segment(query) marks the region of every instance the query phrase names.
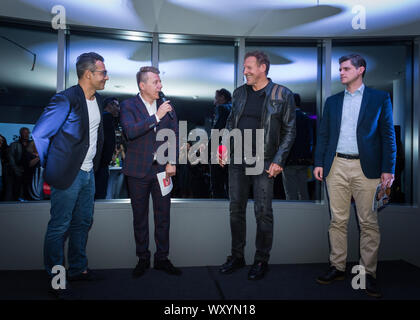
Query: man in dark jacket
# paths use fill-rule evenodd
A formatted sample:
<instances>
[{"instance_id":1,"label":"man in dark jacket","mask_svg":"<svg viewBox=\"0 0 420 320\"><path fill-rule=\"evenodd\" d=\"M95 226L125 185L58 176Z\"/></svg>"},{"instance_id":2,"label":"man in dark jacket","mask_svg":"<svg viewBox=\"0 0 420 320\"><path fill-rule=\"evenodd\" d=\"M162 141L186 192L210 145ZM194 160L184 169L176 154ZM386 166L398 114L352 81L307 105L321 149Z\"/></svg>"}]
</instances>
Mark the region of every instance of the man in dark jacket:
<instances>
[{"instance_id":1,"label":"man in dark jacket","mask_svg":"<svg viewBox=\"0 0 420 320\"><path fill-rule=\"evenodd\" d=\"M105 199L107 194L108 181L109 177L109 165L112 159L114 153L116 141L116 137L115 130L117 129L115 125L118 121L120 109L118 100L114 97L110 97L104 100L103 126L104 130L104 143L101 158L100 164L98 169L95 173L95 199Z\"/></svg>"},{"instance_id":2,"label":"man in dark jacket","mask_svg":"<svg viewBox=\"0 0 420 320\"><path fill-rule=\"evenodd\" d=\"M282 180L284 189L286 196L286 200L309 200L308 185L307 186L308 174L308 166L313 164L312 156L313 138L313 129L311 119L300 108L301 102L300 95L295 93L294 95L296 107L296 134L295 141L292 147L286 162L286 165L282 173Z\"/></svg>"},{"instance_id":3,"label":"man in dark jacket","mask_svg":"<svg viewBox=\"0 0 420 320\"><path fill-rule=\"evenodd\" d=\"M19 140L14 142L10 144L9 149L8 157L9 163L9 167L11 170L11 176L12 185L13 199L5 199L8 200L18 200L22 201L25 195L24 190L24 174L23 155L25 150L28 145L30 136L30 131L27 127L22 127L19 131Z\"/></svg>"},{"instance_id":4,"label":"man in dark jacket","mask_svg":"<svg viewBox=\"0 0 420 320\"><path fill-rule=\"evenodd\" d=\"M214 112L212 129L220 130L226 128L226 122L231 110L232 105L231 101L232 101L231 93L227 89L223 88L222 89L216 90L214 103L215 105ZM228 172L227 168L223 168L216 164L210 164L211 186L212 198L228 198Z\"/></svg>"},{"instance_id":5,"label":"man in dark jacket","mask_svg":"<svg viewBox=\"0 0 420 320\"><path fill-rule=\"evenodd\" d=\"M252 136L256 137L258 129L264 129L264 141L245 142L244 147L252 145L252 155L256 155L256 159L264 159L264 169L261 174L247 175L247 164L229 164L230 221L232 237L232 256L229 256L227 262L220 267L220 272L227 274L235 271L245 265L244 254L246 235L246 207L248 199L249 185L253 185L255 215L257 220L256 251L253 264L248 274L248 279L253 280L263 279L268 269L268 262L273 239L273 225L272 202L274 177L281 173L295 137L295 104L292 92L286 88L273 83L267 76L270 64L268 57L260 51L246 53L244 63L244 73L247 83L234 91L232 111L227 121L226 130L239 129L243 134L247 128L252 130ZM264 149L262 154L257 154L257 146ZM222 157L220 164L224 165L226 159ZM242 162L248 163L244 156Z\"/></svg>"},{"instance_id":6,"label":"man in dark jacket","mask_svg":"<svg viewBox=\"0 0 420 320\"><path fill-rule=\"evenodd\" d=\"M95 191L94 170L98 167L103 143L102 110L102 101L96 90L103 90L108 77L102 57L96 53L90 52L78 56L76 65L78 78L78 85L72 87L53 96L34 128L33 135L42 165L45 169L44 174L45 181L51 186L51 215L45 239L44 254L44 262L47 273L52 277L53 266L64 266L64 243L66 234L69 234L68 262L69 266L68 275L68 280L90 280L94 277L87 265L86 248L88 233L93 220L94 198ZM58 295L60 290L53 290Z\"/></svg>"}]
</instances>

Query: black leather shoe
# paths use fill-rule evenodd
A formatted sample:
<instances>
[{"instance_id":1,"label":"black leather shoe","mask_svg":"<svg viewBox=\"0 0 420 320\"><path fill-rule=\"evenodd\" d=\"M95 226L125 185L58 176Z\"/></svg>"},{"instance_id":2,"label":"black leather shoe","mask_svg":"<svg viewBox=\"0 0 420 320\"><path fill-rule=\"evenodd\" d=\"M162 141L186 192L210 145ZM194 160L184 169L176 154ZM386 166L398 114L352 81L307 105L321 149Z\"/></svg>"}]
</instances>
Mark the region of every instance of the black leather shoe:
<instances>
[{"instance_id":1,"label":"black leather shoe","mask_svg":"<svg viewBox=\"0 0 420 320\"><path fill-rule=\"evenodd\" d=\"M86 273L81 273L73 276L69 276L67 277L68 281L96 281L103 280L103 277L99 276L96 272L94 272L88 268Z\"/></svg>"},{"instance_id":2,"label":"black leather shoe","mask_svg":"<svg viewBox=\"0 0 420 320\"><path fill-rule=\"evenodd\" d=\"M219 272L225 274L230 274L241 268L245 266L245 262L244 258L237 258L230 256L228 256L227 260L223 265L219 267Z\"/></svg>"},{"instance_id":3,"label":"black leather shoe","mask_svg":"<svg viewBox=\"0 0 420 320\"><path fill-rule=\"evenodd\" d=\"M159 270L161 270L171 275L181 275L182 273L182 271L174 266L172 264L169 259L164 259L166 260L158 260L154 262L154 269Z\"/></svg>"},{"instance_id":4,"label":"black leather shoe","mask_svg":"<svg viewBox=\"0 0 420 320\"><path fill-rule=\"evenodd\" d=\"M378 287L376 279L373 276L369 274L367 274L366 277L366 288L365 290L367 294L373 297L379 298L383 296L382 295Z\"/></svg>"},{"instance_id":5,"label":"black leather shoe","mask_svg":"<svg viewBox=\"0 0 420 320\"><path fill-rule=\"evenodd\" d=\"M133 278L137 278L142 276L150 266L150 260L140 259L139 260L137 264L132 273Z\"/></svg>"},{"instance_id":6,"label":"black leather shoe","mask_svg":"<svg viewBox=\"0 0 420 320\"><path fill-rule=\"evenodd\" d=\"M327 272L323 275L317 278L316 281L321 284L329 284L337 280L344 280L345 278L345 272L337 270L334 266L331 266Z\"/></svg>"},{"instance_id":7,"label":"black leather shoe","mask_svg":"<svg viewBox=\"0 0 420 320\"><path fill-rule=\"evenodd\" d=\"M248 273L248 280L259 280L263 278L268 270L268 263L264 261L255 261Z\"/></svg>"}]
</instances>

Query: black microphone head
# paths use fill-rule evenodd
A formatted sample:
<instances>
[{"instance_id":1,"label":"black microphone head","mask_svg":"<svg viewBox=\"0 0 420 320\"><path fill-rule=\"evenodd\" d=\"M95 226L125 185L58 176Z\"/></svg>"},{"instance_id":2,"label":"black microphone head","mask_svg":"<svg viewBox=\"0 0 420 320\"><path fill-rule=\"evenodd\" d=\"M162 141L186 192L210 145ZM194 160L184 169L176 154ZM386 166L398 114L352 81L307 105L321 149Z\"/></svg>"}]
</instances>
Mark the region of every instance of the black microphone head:
<instances>
[{"instance_id":1,"label":"black microphone head","mask_svg":"<svg viewBox=\"0 0 420 320\"><path fill-rule=\"evenodd\" d=\"M166 97L162 91L160 91L159 94L159 98L163 100L161 101L166 101L167 100Z\"/></svg>"}]
</instances>

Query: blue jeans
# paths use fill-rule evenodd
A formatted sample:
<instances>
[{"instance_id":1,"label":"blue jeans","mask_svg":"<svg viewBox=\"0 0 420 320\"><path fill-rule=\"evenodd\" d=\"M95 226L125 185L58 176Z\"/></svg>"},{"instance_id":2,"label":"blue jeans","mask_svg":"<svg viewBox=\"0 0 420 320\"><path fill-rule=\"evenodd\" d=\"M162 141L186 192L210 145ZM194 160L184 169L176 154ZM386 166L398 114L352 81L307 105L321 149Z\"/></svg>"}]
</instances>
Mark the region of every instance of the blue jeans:
<instances>
[{"instance_id":1,"label":"blue jeans","mask_svg":"<svg viewBox=\"0 0 420 320\"><path fill-rule=\"evenodd\" d=\"M67 237L69 238L68 253L68 265L69 263L68 275L71 276L79 274L87 269L86 247L88 236L88 232L92 224L93 218L95 183L93 169L89 172L80 170L71 186L68 189L62 190L51 187L51 215L45 238L44 249L44 262L47 273L51 276L51 270L54 265L64 265L64 244Z\"/></svg>"}]
</instances>

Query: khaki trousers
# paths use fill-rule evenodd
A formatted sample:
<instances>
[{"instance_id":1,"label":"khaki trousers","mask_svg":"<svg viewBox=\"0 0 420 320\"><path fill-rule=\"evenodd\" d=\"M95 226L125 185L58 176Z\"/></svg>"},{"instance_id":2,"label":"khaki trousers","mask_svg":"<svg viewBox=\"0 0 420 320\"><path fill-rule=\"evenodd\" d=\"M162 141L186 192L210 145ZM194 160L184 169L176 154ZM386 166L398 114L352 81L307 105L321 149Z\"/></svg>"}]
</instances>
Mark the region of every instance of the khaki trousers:
<instances>
[{"instance_id":1,"label":"khaki trousers","mask_svg":"<svg viewBox=\"0 0 420 320\"><path fill-rule=\"evenodd\" d=\"M346 266L347 250L347 229L350 213L351 197L353 196L356 204L356 208L360 229L360 259L359 264L365 267L366 273L376 277L377 258L380 241L380 236L377 216L377 212L372 211L372 203L376 188L381 179L370 179L366 178L361 169L360 160L352 160L343 158L335 157L330 171L326 179L331 216L331 220L329 229L330 249L330 263L340 271L344 271Z\"/></svg>"}]
</instances>

